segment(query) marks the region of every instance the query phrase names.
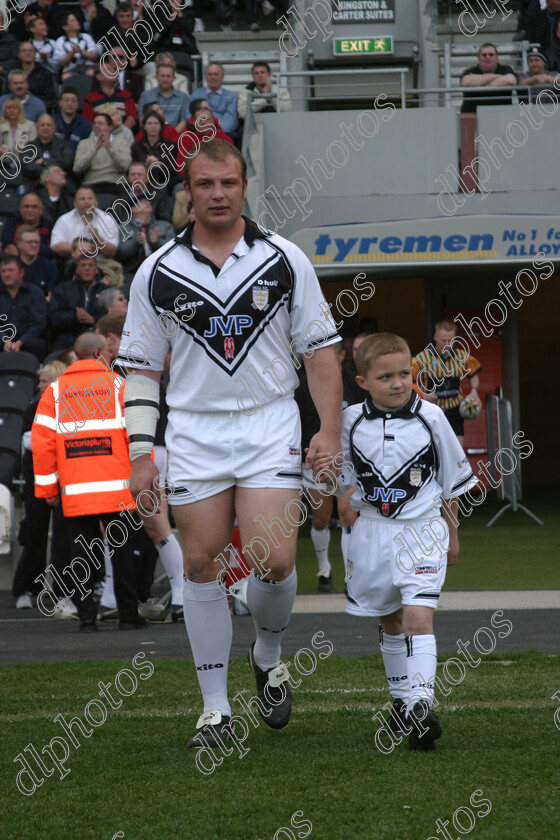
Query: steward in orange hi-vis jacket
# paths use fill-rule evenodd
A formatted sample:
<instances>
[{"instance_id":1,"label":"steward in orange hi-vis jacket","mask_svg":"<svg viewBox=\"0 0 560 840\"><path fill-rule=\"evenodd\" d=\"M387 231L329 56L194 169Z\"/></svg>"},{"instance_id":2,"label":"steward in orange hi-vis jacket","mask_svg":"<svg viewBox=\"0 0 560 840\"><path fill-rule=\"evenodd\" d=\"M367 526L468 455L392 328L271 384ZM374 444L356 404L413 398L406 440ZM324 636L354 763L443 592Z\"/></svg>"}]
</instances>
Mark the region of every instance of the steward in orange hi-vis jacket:
<instances>
[{"instance_id":1,"label":"steward in orange hi-vis jacket","mask_svg":"<svg viewBox=\"0 0 560 840\"><path fill-rule=\"evenodd\" d=\"M134 506L129 489L130 462L124 420L124 392L123 381L95 359L82 359L69 366L61 376L47 388L39 403L32 428L35 495L40 498L54 497L60 492L65 516L118 512L121 503Z\"/></svg>"},{"instance_id":2,"label":"steward in orange hi-vis jacket","mask_svg":"<svg viewBox=\"0 0 560 840\"><path fill-rule=\"evenodd\" d=\"M72 547L72 563L66 568L64 577L75 585L72 596L78 610L82 630L97 629L93 584L102 577L104 569L104 546L100 536L100 519L104 525L113 566L113 582L119 613L119 627L126 629L147 624L138 614L136 586L130 510L135 508L129 489L130 463L124 417L124 381L98 360L105 347L105 338L90 331L78 337L73 348L79 359L46 389L38 405L32 428L31 443L34 467L35 495L53 505L59 504L59 493Z\"/></svg>"}]
</instances>

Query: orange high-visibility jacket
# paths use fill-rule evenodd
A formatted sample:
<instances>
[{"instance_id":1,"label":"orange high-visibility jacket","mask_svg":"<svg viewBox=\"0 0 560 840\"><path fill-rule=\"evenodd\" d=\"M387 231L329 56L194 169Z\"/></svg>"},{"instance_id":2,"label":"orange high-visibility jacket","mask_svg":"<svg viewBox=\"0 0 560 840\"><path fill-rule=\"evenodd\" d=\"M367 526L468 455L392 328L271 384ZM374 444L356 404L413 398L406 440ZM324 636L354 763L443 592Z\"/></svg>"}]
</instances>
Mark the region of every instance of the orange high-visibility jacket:
<instances>
[{"instance_id":1,"label":"orange high-visibility jacket","mask_svg":"<svg viewBox=\"0 0 560 840\"><path fill-rule=\"evenodd\" d=\"M32 428L32 449L36 497L47 498L61 494L64 516L70 516L116 512L134 505L129 488L130 463L124 415L124 380L110 371L100 362L88 358L70 365L63 374L46 389L38 405Z\"/></svg>"}]
</instances>

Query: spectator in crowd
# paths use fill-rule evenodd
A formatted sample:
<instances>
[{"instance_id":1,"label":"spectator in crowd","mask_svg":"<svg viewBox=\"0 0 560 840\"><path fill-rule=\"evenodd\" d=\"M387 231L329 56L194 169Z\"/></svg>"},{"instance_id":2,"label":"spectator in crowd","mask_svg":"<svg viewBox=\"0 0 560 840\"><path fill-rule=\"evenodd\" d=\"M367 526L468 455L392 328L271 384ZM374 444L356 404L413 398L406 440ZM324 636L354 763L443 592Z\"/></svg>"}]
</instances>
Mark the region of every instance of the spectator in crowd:
<instances>
[{"instance_id":1,"label":"spectator in crowd","mask_svg":"<svg viewBox=\"0 0 560 840\"><path fill-rule=\"evenodd\" d=\"M153 208L154 216L165 221L170 221L171 217L171 203L169 197L165 192L156 189L149 183L147 167L143 162L133 162L130 166L127 174L129 187L127 191L127 199L131 206L138 203L139 198L147 198L151 203Z\"/></svg>"},{"instance_id":2,"label":"spectator in crowd","mask_svg":"<svg viewBox=\"0 0 560 840\"><path fill-rule=\"evenodd\" d=\"M22 469L24 481L23 495L24 499L25 517L22 521L21 526L23 549L16 567L12 583L12 594L16 599L16 609L33 608L32 596L40 593L43 585L36 579L45 572L51 510L53 514L52 547L52 560L54 568L60 575L70 561L67 542L65 538L62 511L60 507L51 508L44 499L36 499L34 491L33 465L31 451L31 429L39 400L46 389L67 367L62 361L54 361L39 369L38 393L24 412L23 423L23 446ZM53 575L51 586L58 600L64 597L64 592Z\"/></svg>"},{"instance_id":3,"label":"spectator in crowd","mask_svg":"<svg viewBox=\"0 0 560 840\"><path fill-rule=\"evenodd\" d=\"M70 257L63 267L62 272L62 280L71 280L75 275L77 258L82 255L95 253L96 248L96 244L93 239L78 237L71 242L71 252ZM109 286L119 287L123 281L122 268L115 260L102 257L96 257L98 269L95 279L95 283L102 282ZM120 277L115 275L114 270L110 273L106 271L108 265L111 269L113 265L120 267Z\"/></svg>"},{"instance_id":4,"label":"spectator in crowd","mask_svg":"<svg viewBox=\"0 0 560 840\"><path fill-rule=\"evenodd\" d=\"M109 36L113 45L125 43L128 49L128 53L135 56L130 59L130 67L134 70L140 70L145 62L135 46L133 40L129 36L129 32L132 30L135 18L130 2L119 2L116 7L115 12L115 29L118 36L111 35ZM152 6L150 3L150 11Z\"/></svg>"},{"instance_id":5,"label":"spectator in crowd","mask_svg":"<svg viewBox=\"0 0 560 840\"><path fill-rule=\"evenodd\" d=\"M4 255L0 263L0 317L4 324L12 328L9 333L5 334L1 343L4 352L15 352L22 351L32 353L41 361L45 355L46 347L44 336L46 327L47 303L44 293L39 287L24 283L24 267L18 256Z\"/></svg>"},{"instance_id":6,"label":"spectator in crowd","mask_svg":"<svg viewBox=\"0 0 560 840\"><path fill-rule=\"evenodd\" d=\"M542 90L547 89L557 98L557 92L553 85L557 75L547 72L546 63L547 61L546 56L535 47L530 50L527 55L528 70L528 74L520 79L520 84L532 87L528 98L526 94L520 93L520 97L525 99L534 100Z\"/></svg>"},{"instance_id":7,"label":"spectator in crowd","mask_svg":"<svg viewBox=\"0 0 560 840\"><path fill-rule=\"evenodd\" d=\"M212 0L212 4L217 22L223 32L233 32L233 25L234 21L233 10L235 6L235 2L228 0ZM202 20L202 16L204 12L205 6L203 0L194 0L194 11L196 24L195 31L204 31L204 24Z\"/></svg>"},{"instance_id":8,"label":"spectator in crowd","mask_svg":"<svg viewBox=\"0 0 560 840\"><path fill-rule=\"evenodd\" d=\"M514 87L518 82L513 68L508 65L500 65L498 57L498 52L496 46L488 42L482 45L478 51L477 64L464 71L461 77L461 87L465 88L474 87L489 87L488 92L469 93L465 90L461 113L475 113L478 105L490 105L511 104L511 94L502 92L497 93L491 88L500 87Z\"/></svg>"},{"instance_id":9,"label":"spectator in crowd","mask_svg":"<svg viewBox=\"0 0 560 840\"><path fill-rule=\"evenodd\" d=\"M145 85L145 78L143 74L132 69L135 60L128 57L120 44L117 44L111 48L110 53L105 53L105 56L112 56L116 65L116 69L117 75L115 79L119 89L129 91L132 95L134 102L136 103L144 89ZM109 57L102 57L103 66Z\"/></svg>"},{"instance_id":10,"label":"spectator in crowd","mask_svg":"<svg viewBox=\"0 0 560 840\"><path fill-rule=\"evenodd\" d=\"M547 64L550 70L560 72L560 13L556 18L549 48L544 51L547 57ZM559 6L560 9L560 0L558 0Z\"/></svg>"},{"instance_id":11,"label":"spectator in crowd","mask_svg":"<svg viewBox=\"0 0 560 840\"><path fill-rule=\"evenodd\" d=\"M23 195L20 200L18 207L18 213L8 219L3 226L1 236L2 250L6 253L17 255L16 236L17 229L23 224L29 225L38 231L41 239L40 255L49 258L53 258L53 252L50 248L51 225L43 213L43 206L39 197L34 193L30 192Z\"/></svg>"},{"instance_id":12,"label":"spectator in crowd","mask_svg":"<svg viewBox=\"0 0 560 840\"><path fill-rule=\"evenodd\" d=\"M80 620L80 631L95 631L97 610L92 584L99 578L99 569L104 559L104 548L100 533L100 519L109 535L112 522L119 522L118 531L122 533L121 509L135 509L127 483L130 462L127 456L126 431L118 421L124 410L124 389L117 387L116 376L97 362L106 347L104 336L94 333L78 337L74 346L79 361L68 367L59 379L60 392L74 391L80 393L88 420L88 430L81 433L75 421L76 433L69 439L65 422L71 425L70 412L56 402L52 389L47 388L40 402L32 431L32 446L36 496L46 499L51 506L62 504L74 557L84 555L82 540L91 547L92 557L87 550L84 561L88 567L88 587L82 590L81 598L74 597ZM115 540L112 544L113 583L119 611L119 629L127 630L147 625L147 621L138 614L133 548L130 538L120 543ZM101 376L105 392L103 405L90 388L92 379Z\"/></svg>"},{"instance_id":13,"label":"spectator in crowd","mask_svg":"<svg viewBox=\"0 0 560 840\"><path fill-rule=\"evenodd\" d=\"M112 53L108 53L100 64L95 75L96 82L93 90L85 96L82 112L83 117L92 123L101 106L109 103L114 104L118 109L126 126L133 131L137 125L137 111L132 92L120 88L117 80L119 67Z\"/></svg>"},{"instance_id":14,"label":"spectator in crowd","mask_svg":"<svg viewBox=\"0 0 560 840\"><path fill-rule=\"evenodd\" d=\"M36 184L44 167L49 164L56 164L67 174L71 173L74 159L75 151L71 143L64 139L60 139L55 136L56 126L54 120L50 114L44 114L37 120L36 127L37 136L35 140L27 144L27 148L35 152L34 158L26 162L30 155L24 155L22 165L22 172L25 178L31 183L30 189Z\"/></svg>"},{"instance_id":15,"label":"spectator in crowd","mask_svg":"<svg viewBox=\"0 0 560 840\"><path fill-rule=\"evenodd\" d=\"M174 162L177 158L177 144L163 139L162 135L165 128L165 120L153 110L146 109L145 116L142 122L142 138L134 142L131 147L132 160L142 162L148 167L154 163L162 163L166 168L169 174L169 181L172 186L178 179L177 172L174 166L169 163L170 159Z\"/></svg>"},{"instance_id":16,"label":"spectator in crowd","mask_svg":"<svg viewBox=\"0 0 560 840\"><path fill-rule=\"evenodd\" d=\"M175 232L170 222L154 218L151 202L144 198L142 198L131 206L132 220L127 224L120 226L120 239L116 259L123 264L125 287L127 292L136 271L145 258L174 238Z\"/></svg>"},{"instance_id":17,"label":"spectator in crowd","mask_svg":"<svg viewBox=\"0 0 560 840\"><path fill-rule=\"evenodd\" d=\"M36 17L40 17L47 23L48 29L48 37L55 40L63 34L58 22L64 12L64 8L60 6L56 0L36 0L26 6L25 12L17 16L14 22L13 30L19 41L25 40L26 36L26 28L31 20Z\"/></svg>"},{"instance_id":18,"label":"spectator in crowd","mask_svg":"<svg viewBox=\"0 0 560 840\"><path fill-rule=\"evenodd\" d=\"M0 153L4 155L9 152L20 156L23 150L37 135L36 127L33 122L25 118L22 104L20 100L14 97L5 98L2 108L0 123ZM3 174L7 178L6 170L10 161L9 157L3 161ZM14 178L16 178L18 168L14 160Z\"/></svg>"},{"instance_id":19,"label":"spectator in crowd","mask_svg":"<svg viewBox=\"0 0 560 840\"><path fill-rule=\"evenodd\" d=\"M54 60L55 40L48 37L48 28L46 23L42 17L35 17L30 20L27 28L30 35L30 41L35 50L35 59L36 63L47 70L52 74L58 74L58 63Z\"/></svg>"},{"instance_id":20,"label":"spectator in crowd","mask_svg":"<svg viewBox=\"0 0 560 840\"><path fill-rule=\"evenodd\" d=\"M478 391L479 385L478 373L481 369L481 363L463 349L464 342L456 349L452 343L457 331L457 324L447 318L436 323L434 334L434 345L429 345L412 359L413 382L417 387L421 397L429 402L436 403L443 411L462 447L464 442L464 421L459 412L459 406L464 396L461 386L462 380L467 377L470 384L470 395L480 402Z\"/></svg>"},{"instance_id":21,"label":"spectator in crowd","mask_svg":"<svg viewBox=\"0 0 560 840\"><path fill-rule=\"evenodd\" d=\"M194 68L192 56L200 53L194 34L194 13L192 5L187 6L180 0L168 0L166 9L163 3L152 6L152 10L155 18L163 29L156 36L154 45L158 53L165 51L171 54L176 63L176 67L181 74L185 74L192 84L194 77Z\"/></svg>"},{"instance_id":22,"label":"spectator in crowd","mask_svg":"<svg viewBox=\"0 0 560 840\"><path fill-rule=\"evenodd\" d=\"M244 120L246 116L247 104L250 99L254 113L276 112L278 103L280 112L292 112L292 104L288 90L282 87L278 89L276 85L272 80L272 76L269 64L264 61L258 61L253 64L251 72L253 79L238 95L238 112L240 119ZM260 94L260 96L253 96L253 94Z\"/></svg>"},{"instance_id":23,"label":"spectator in crowd","mask_svg":"<svg viewBox=\"0 0 560 840\"><path fill-rule=\"evenodd\" d=\"M56 137L68 140L74 148L77 148L79 142L84 139L90 136L92 127L90 122L82 117L79 113L79 94L76 88L70 86L63 89L59 97L58 103L59 111L53 114L56 128Z\"/></svg>"},{"instance_id":24,"label":"spectator in crowd","mask_svg":"<svg viewBox=\"0 0 560 840\"><path fill-rule=\"evenodd\" d=\"M53 333L53 350L65 348L72 345L80 334L93 329L96 322L101 315L97 307L97 297L109 287L98 279L98 266L94 258L80 254L76 260L75 273L72 279L64 281L55 287L49 305L48 312L49 320Z\"/></svg>"},{"instance_id":25,"label":"spectator in crowd","mask_svg":"<svg viewBox=\"0 0 560 840\"><path fill-rule=\"evenodd\" d=\"M213 114L208 102L204 98L191 100L189 104L190 115L186 129L179 137L177 161L179 174L182 176L184 168L185 158L193 156L193 149L198 149L203 142L215 139L223 139L233 145L233 141L222 129L218 120Z\"/></svg>"},{"instance_id":26,"label":"spectator in crowd","mask_svg":"<svg viewBox=\"0 0 560 840\"><path fill-rule=\"evenodd\" d=\"M102 114L107 114L110 118L113 124L112 133L112 138L124 141L130 149L134 141L134 133L124 123L121 109L114 103L107 103L100 106L97 113Z\"/></svg>"},{"instance_id":27,"label":"spectator in crowd","mask_svg":"<svg viewBox=\"0 0 560 840\"><path fill-rule=\"evenodd\" d=\"M527 9L521 11L521 27L522 31L514 36L514 40L527 40L532 44L538 44L541 51L545 51L554 43L556 26L560 20L560 0L532 0L523 4Z\"/></svg>"},{"instance_id":28,"label":"spectator in crowd","mask_svg":"<svg viewBox=\"0 0 560 840\"><path fill-rule=\"evenodd\" d=\"M82 176L82 186L95 186L96 192L114 193L119 192L117 182L126 172L131 162L130 148L124 140L113 138L111 133L112 125L112 119L106 114L99 114L94 117L91 136L80 142L77 148L73 167L74 173Z\"/></svg>"},{"instance_id":29,"label":"spectator in crowd","mask_svg":"<svg viewBox=\"0 0 560 840\"><path fill-rule=\"evenodd\" d=\"M14 56L17 52L18 46L18 41L12 32L8 31L4 24L4 14L0 9L0 74L6 73Z\"/></svg>"},{"instance_id":30,"label":"spectator in crowd","mask_svg":"<svg viewBox=\"0 0 560 840\"><path fill-rule=\"evenodd\" d=\"M143 118L144 120L153 112L159 115L164 122L164 127L161 135L164 140L168 140L176 144L179 136L174 126L167 123L165 121L163 110L158 102L152 102L144 107ZM145 137L145 133L142 128L135 136L135 141L141 140Z\"/></svg>"},{"instance_id":31,"label":"spectator in crowd","mask_svg":"<svg viewBox=\"0 0 560 840\"><path fill-rule=\"evenodd\" d=\"M30 225L21 225L16 232L16 243L21 261L24 267L23 281L28 286L33 286L41 288L46 298L50 301L51 293L57 281L57 269L53 261L40 256L39 252L41 243L38 231Z\"/></svg>"},{"instance_id":32,"label":"spectator in crowd","mask_svg":"<svg viewBox=\"0 0 560 840\"><path fill-rule=\"evenodd\" d=\"M80 23L75 13L69 12L62 17L62 27L64 31L64 35L56 40L54 58L58 63L63 81L73 74L84 74L90 76L95 74L96 61L98 60L101 50L91 36L80 32Z\"/></svg>"},{"instance_id":33,"label":"spectator in crowd","mask_svg":"<svg viewBox=\"0 0 560 840\"><path fill-rule=\"evenodd\" d=\"M100 0L78 0L79 5L77 9L74 7L73 11L79 22L81 31L85 34L90 35L94 42L99 42L101 38L105 35L115 23L113 16Z\"/></svg>"},{"instance_id":34,"label":"spectator in crowd","mask_svg":"<svg viewBox=\"0 0 560 840\"><path fill-rule=\"evenodd\" d=\"M67 179L65 171L58 165L49 163L43 167L39 179L39 185L34 191L43 204L43 215L52 227L59 216L73 210L73 193L66 187Z\"/></svg>"},{"instance_id":35,"label":"spectator in crowd","mask_svg":"<svg viewBox=\"0 0 560 840\"><path fill-rule=\"evenodd\" d=\"M173 208L172 223L174 228L177 233L183 230L190 222L194 221L194 207L193 203L188 197L185 191L181 190L176 193L174 206Z\"/></svg>"},{"instance_id":36,"label":"spectator in crowd","mask_svg":"<svg viewBox=\"0 0 560 840\"><path fill-rule=\"evenodd\" d=\"M19 44L17 58L11 69L18 69L25 73L28 83L30 93L42 101L49 108L53 107L56 101L56 94L53 75L51 71L36 61L36 50L34 45L29 41L24 41Z\"/></svg>"},{"instance_id":37,"label":"spectator in crowd","mask_svg":"<svg viewBox=\"0 0 560 840\"><path fill-rule=\"evenodd\" d=\"M184 115L189 99L186 93L178 90L174 87L175 72L169 65L161 65L156 72L157 87L145 91L141 94L138 104L138 114L142 120L144 107L150 103L157 102L163 111L165 121L175 127L178 133L183 130L186 118Z\"/></svg>"},{"instance_id":38,"label":"spectator in crowd","mask_svg":"<svg viewBox=\"0 0 560 840\"><path fill-rule=\"evenodd\" d=\"M99 210L96 195L91 187L81 187L76 191L73 210L60 216L55 223L52 230L52 249L58 257L66 259L72 255L72 242L76 239L82 240L86 249L85 239L91 240L94 244L93 253L98 253L103 257L111 258L115 255L118 242L118 230L115 221L104 211ZM87 253L92 253L88 248Z\"/></svg>"},{"instance_id":39,"label":"spectator in crowd","mask_svg":"<svg viewBox=\"0 0 560 840\"><path fill-rule=\"evenodd\" d=\"M177 67L177 63L170 52L165 51L155 55L153 72L147 73L145 80L144 89L148 90L157 86L157 70L162 66L167 66L172 68L175 74L173 84L175 89L183 92L189 95L191 88L191 83L189 78L182 74L176 72Z\"/></svg>"},{"instance_id":40,"label":"spectator in crowd","mask_svg":"<svg viewBox=\"0 0 560 840\"><path fill-rule=\"evenodd\" d=\"M0 107L2 107L4 102L9 98L15 98L19 99L23 107L25 118L35 123L39 117L46 112L46 106L41 100L34 96L29 91L29 85L25 71L14 69L8 73L8 86L10 93L6 94L0 98Z\"/></svg>"},{"instance_id":41,"label":"spectator in crowd","mask_svg":"<svg viewBox=\"0 0 560 840\"><path fill-rule=\"evenodd\" d=\"M110 287L100 294L97 300L98 311L104 315L115 315L123 317L123 325L128 306L128 302L121 289L117 287ZM120 341L120 334L119 332L115 355L115 359L118 351L118 345Z\"/></svg>"},{"instance_id":42,"label":"spectator in crowd","mask_svg":"<svg viewBox=\"0 0 560 840\"><path fill-rule=\"evenodd\" d=\"M211 62L206 68L205 74L206 86L196 89L192 94L190 100L203 99L207 101L214 115L219 119L221 128L226 134L235 139L238 127L237 94L222 87L224 73L223 66L218 62ZM190 112L185 109L185 121L190 116Z\"/></svg>"}]
</instances>

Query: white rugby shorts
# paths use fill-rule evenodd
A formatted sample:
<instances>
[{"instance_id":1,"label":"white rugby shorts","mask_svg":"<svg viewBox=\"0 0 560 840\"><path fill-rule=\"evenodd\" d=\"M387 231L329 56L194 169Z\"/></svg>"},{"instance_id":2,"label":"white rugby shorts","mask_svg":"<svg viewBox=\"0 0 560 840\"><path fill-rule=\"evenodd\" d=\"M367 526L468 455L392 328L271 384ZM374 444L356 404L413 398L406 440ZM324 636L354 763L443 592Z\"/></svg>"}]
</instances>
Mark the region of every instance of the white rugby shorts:
<instances>
[{"instance_id":1,"label":"white rugby shorts","mask_svg":"<svg viewBox=\"0 0 560 840\"><path fill-rule=\"evenodd\" d=\"M312 468L303 466L302 480L303 486L309 489L318 491L319 492L332 497L333 493L332 488L325 483L317 481L313 476Z\"/></svg>"},{"instance_id":2,"label":"white rugby shorts","mask_svg":"<svg viewBox=\"0 0 560 840\"><path fill-rule=\"evenodd\" d=\"M285 399L263 406L250 415L240 411L222 412L198 412L170 409L166 431L168 499L170 505L190 504L217 494L235 485L247 488L278 488L299 489L301 485L301 431L299 411L294 399Z\"/></svg>"},{"instance_id":3,"label":"white rugby shorts","mask_svg":"<svg viewBox=\"0 0 560 840\"><path fill-rule=\"evenodd\" d=\"M351 531L346 562L346 581L348 598L346 610L349 614L363 616L382 616L391 614L404 605L437 608L439 596L445 580L449 539L447 527L441 517L434 517L430 520L380 520L361 512Z\"/></svg>"}]
</instances>

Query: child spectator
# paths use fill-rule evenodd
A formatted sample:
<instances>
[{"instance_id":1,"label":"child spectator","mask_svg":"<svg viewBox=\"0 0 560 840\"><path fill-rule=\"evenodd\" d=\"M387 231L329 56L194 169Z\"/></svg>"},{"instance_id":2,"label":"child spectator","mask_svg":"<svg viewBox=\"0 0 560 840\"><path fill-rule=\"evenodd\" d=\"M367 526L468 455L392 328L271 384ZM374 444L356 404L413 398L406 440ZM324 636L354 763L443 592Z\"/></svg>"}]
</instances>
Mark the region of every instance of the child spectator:
<instances>
[{"instance_id":1,"label":"child spectator","mask_svg":"<svg viewBox=\"0 0 560 840\"><path fill-rule=\"evenodd\" d=\"M48 37L48 28L44 19L40 17L35 17L28 22L27 26L30 36L30 41L34 47L36 52L36 63L42 66L54 74L58 72L58 62L54 61L55 41Z\"/></svg>"},{"instance_id":2,"label":"child spectator","mask_svg":"<svg viewBox=\"0 0 560 840\"><path fill-rule=\"evenodd\" d=\"M465 492L473 478L469 463L441 409L412 392L412 370L410 349L404 339L388 332L365 337L357 351L358 383L369 392L363 405L353 405L344 410L342 432L343 474L339 482L342 492L355 485L351 507L360 513L350 536L347 565L348 613L361 616L380 616L380 645L394 707L386 725L395 737L408 734L410 749L430 750L441 735L441 725L433 710L436 663L436 641L433 631L433 615L445 578L446 566L456 563L458 547L455 497ZM322 480L330 458L322 453L313 466L316 475Z\"/></svg>"},{"instance_id":3,"label":"child spectator","mask_svg":"<svg viewBox=\"0 0 560 840\"><path fill-rule=\"evenodd\" d=\"M80 32L80 24L78 18L72 13L67 13L62 19L62 27L65 34L56 40L54 57L62 71L62 81L74 74L85 74L91 76L95 75L95 66L100 53L100 49L91 36Z\"/></svg>"}]
</instances>

